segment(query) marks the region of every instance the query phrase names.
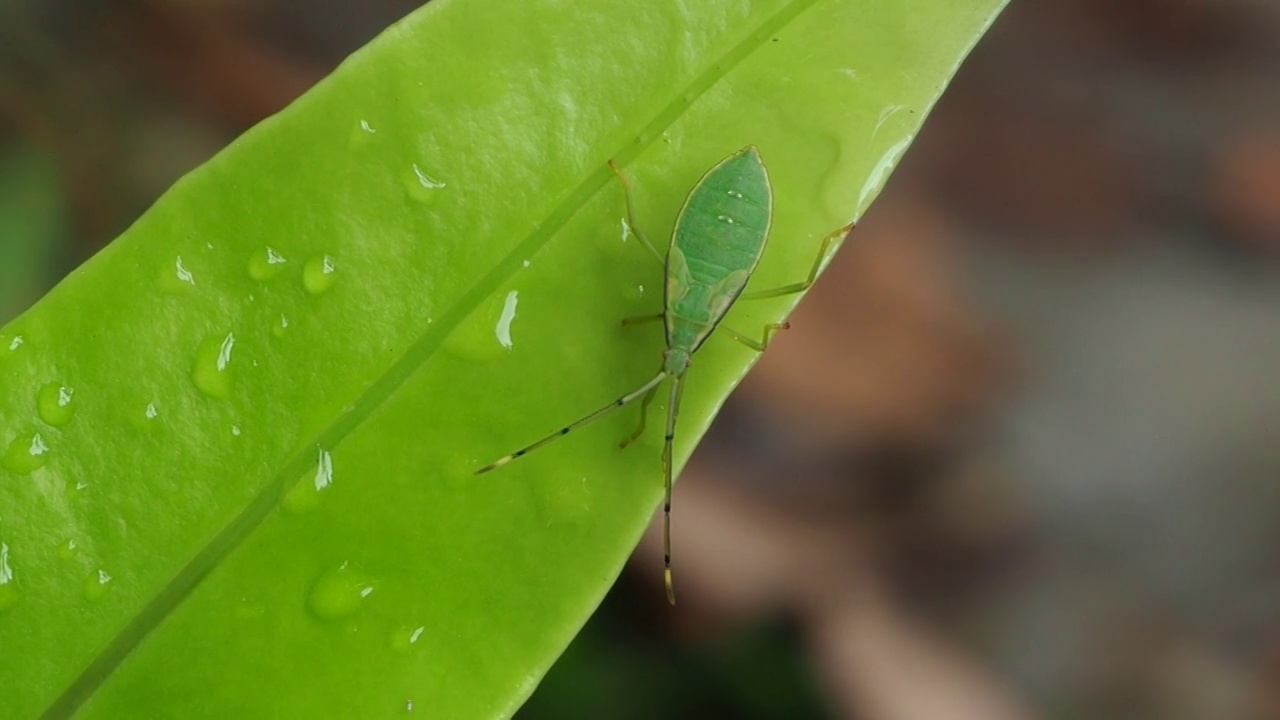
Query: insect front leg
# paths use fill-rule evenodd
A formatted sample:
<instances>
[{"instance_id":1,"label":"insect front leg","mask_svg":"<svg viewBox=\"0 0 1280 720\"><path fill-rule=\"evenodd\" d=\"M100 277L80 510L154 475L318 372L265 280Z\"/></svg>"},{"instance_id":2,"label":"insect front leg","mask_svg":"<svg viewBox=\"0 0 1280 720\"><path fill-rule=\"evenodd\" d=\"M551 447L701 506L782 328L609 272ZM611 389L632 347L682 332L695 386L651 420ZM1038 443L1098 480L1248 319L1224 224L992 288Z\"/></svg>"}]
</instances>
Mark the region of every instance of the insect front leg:
<instances>
[{"instance_id":1,"label":"insect front leg","mask_svg":"<svg viewBox=\"0 0 1280 720\"><path fill-rule=\"evenodd\" d=\"M840 228L823 239L818 254L806 280L767 290L743 293L739 299L754 300L778 297L803 292L813 285L833 243L843 238L853 230L855 224L851 223ZM768 335L766 334L765 346L768 341Z\"/></svg>"},{"instance_id":2,"label":"insect front leg","mask_svg":"<svg viewBox=\"0 0 1280 720\"><path fill-rule=\"evenodd\" d=\"M628 229L660 264L665 264L665 260L639 228L636 222L635 209L630 182L611 158L607 163L622 183L626 203Z\"/></svg>"}]
</instances>

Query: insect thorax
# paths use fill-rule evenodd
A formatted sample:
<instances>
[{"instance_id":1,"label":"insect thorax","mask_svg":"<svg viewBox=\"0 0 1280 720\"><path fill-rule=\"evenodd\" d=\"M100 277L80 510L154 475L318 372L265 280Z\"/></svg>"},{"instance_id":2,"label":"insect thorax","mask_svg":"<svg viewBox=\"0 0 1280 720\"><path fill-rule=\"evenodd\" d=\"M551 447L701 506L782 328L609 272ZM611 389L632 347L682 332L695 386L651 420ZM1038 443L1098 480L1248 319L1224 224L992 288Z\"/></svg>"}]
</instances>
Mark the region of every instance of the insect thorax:
<instances>
[{"instance_id":1,"label":"insect thorax","mask_svg":"<svg viewBox=\"0 0 1280 720\"><path fill-rule=\"evenodd\" d=\"M682 376L690 363L690 353L683 348L677 347L672 347L667 350L664 355L664 364L663 369L666 374L673 376Z\"/></svg>"}]
</instances>

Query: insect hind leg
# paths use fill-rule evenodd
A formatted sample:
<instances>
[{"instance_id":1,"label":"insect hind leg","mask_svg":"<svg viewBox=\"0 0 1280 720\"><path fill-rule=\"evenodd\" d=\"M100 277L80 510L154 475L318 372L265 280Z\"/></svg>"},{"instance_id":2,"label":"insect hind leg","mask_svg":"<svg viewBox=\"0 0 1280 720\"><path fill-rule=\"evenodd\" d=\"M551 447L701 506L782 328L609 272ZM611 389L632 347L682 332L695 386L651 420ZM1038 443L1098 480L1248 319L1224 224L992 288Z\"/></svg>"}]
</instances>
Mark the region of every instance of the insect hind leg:
<instances>
[{"instance_id":1,"label":"insect hind leg","mask_svg":"<svg viewBox=\"0 0 1280 720\"><path fill-rule=\"evenodd\" d=\"M722 329L735 340L758 352L764 353L777 331L790 329L790 322L771 323L764 326L761 340L756 340L729 327L721 325Z\"/></svg>"},{"instance_id":2,"label":"insect hind leg","mask_svg":"<svg viewBox=\"0 0 1280 720\"><path fill-rule=\"evenodd\" d=\"M827 235L822 242L818 254L806 280L766 290L743 293L740 298L744 300L754 300L771 298L794 294L805 291L813 285L826 260L832 244L848 235L854 229L854 223L850 223ZM764 344L767 344L767 336Z\"/></svg>"}]
</instances>

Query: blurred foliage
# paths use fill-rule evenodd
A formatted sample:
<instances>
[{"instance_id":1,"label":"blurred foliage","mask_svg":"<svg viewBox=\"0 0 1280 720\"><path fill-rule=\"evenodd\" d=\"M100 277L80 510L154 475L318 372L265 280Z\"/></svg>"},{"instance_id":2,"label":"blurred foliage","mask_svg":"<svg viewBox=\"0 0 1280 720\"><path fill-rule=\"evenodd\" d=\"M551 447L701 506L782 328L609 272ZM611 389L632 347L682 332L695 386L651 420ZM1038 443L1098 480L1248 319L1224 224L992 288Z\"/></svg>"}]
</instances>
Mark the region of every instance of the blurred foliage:
<instances>
[{"instance_id":1,"label":"blurred foliage","mask_svg":"<svg viewBox=\"0 0 1280 720\"><path fill-rule=\"evenodd\" d=\"M620 720L699 720L716 716L741 720L796 720L831 717L832 709L827 707L795 625L781 620L768 621L701 643L672 645L661 628L664 610L639 599L653 588L631 584L625 579L616 584L592 618L547 675L536 692L516 716L521 720L548 720L575 717Z\"/></svg>"},{"instance_id":2,"label":"blurred foliage","mask_svg":"<svg viewBox=\"0 0 1280 720\"><path fill-rule=\"evenodd\" d=\"M64 198L61 176L52 158L38 149L28 145L12 144L0 147L0 325L24 309L46 290L56 276L59 253L67 236L68 210Z\"/></svg>"}]
</instances>

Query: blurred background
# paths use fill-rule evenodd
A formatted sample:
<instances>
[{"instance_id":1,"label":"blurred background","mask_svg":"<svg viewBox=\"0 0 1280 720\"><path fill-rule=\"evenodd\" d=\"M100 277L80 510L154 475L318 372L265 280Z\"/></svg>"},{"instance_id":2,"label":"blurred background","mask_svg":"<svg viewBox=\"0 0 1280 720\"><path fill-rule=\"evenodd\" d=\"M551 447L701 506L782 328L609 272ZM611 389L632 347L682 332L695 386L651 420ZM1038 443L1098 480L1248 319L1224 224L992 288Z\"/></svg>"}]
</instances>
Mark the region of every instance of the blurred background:
<instances>
[{"instance_id":1,"label":"blurred background","mask_svg":"<svg viewBox=\"0 0 1280 720\"><path fill-rule=\"evenodd\" d=\"M719 419L677 487L675 538L682 604L669 612L659 586L660 549L651 536L597 614L518 716L522 718L851 718L862 720L1053 718L1280 719L1280 229L1280 4L1270 0L1015 0L962 70L879 200ZM257 121L279 109L416 3L406 0L0 0L0 322L10 319L123 229L174 181Z\"/></svg>"}]
</instances>

